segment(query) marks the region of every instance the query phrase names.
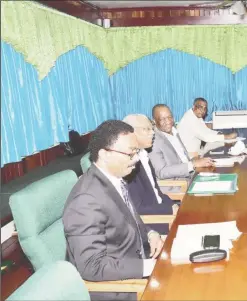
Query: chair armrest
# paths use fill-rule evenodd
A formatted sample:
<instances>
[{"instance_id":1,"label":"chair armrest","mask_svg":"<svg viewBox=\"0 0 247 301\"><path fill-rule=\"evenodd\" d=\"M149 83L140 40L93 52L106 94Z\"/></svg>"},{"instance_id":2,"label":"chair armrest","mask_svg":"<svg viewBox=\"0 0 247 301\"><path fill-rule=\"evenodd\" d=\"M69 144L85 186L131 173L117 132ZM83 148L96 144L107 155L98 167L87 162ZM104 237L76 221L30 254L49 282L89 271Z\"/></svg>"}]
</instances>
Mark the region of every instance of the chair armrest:
<instances>
[{"instance_id":1,"label":"chair armrest","mask_svg":"<svg viewBox=\"0 0 247 301\"><path fill-rule=\"evenodd\" d=\"M86 286L89 291L94 292L133 292L142 293L144 290L147 283L147 279L130 279L126 280L108 281L96 282L84 281Z\"/></svg>"},{"instance_id":2,"label":"chair armrest","mask_svg":"<svg viewBox=\"0 0 247 301\"><path fill-rule=\"evenodd\" d=\"M182 201L183 198L188 188L188 182L185 180L157 180L157 182L162 192L169 196L172 200L178 200ZM162 191L162 187L166 187L168 186L172 186L170 187L177 186L181 187L180 191L178 192L172 192Z\"/></svg>"},{"instance_id":3,"label":"chair armrest","mask_svg":"<svg viewBox=\"0 0 247 301\"><path fill-rule=\"evenodd\" d=\"M174 186L180 186L181 188L181 192L186 192L186 191L188 187L188 182L185 180L157 180L157 184L158 182L159 187Z\"/></svg>"},{"instance_id":4,"label":"chair armrest","mask_svg":"<svg viewBox=\"0 0 247 301\"><path fill-rule=\"evenodd\" d=\"M173 222L175 218L175 216L173 215L142 215L141 217L142 221L146 224L162 224L169 223L169 224Z\"/></svg>"}]
</instances>

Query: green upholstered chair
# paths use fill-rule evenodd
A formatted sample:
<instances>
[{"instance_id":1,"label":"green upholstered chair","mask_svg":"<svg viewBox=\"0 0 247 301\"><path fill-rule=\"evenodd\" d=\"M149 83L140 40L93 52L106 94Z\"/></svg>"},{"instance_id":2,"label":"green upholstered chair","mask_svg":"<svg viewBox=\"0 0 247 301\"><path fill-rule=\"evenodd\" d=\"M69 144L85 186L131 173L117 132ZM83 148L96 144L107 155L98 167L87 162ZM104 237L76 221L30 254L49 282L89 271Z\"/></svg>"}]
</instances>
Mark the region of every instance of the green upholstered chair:
<instances>
[{"instance_id":1,"label":"green upholstered chair","mask_svg":"<svg viewBox=\"0 0 247 301\"><path fill-rule=\"evenodd\" d=\"M33 265L34 270L37 270L48 264L61 260L65 260L66 256L66 241L63 228L62 220L62 216L66 200L70 192L77 181L77 176L73 171L67 170L52 175L37 181L27 186L21 190L10 196L10 206L16 227L20 244L25 254ZM139 299L142 294L147 283L147 279L132 279L127 280L95 282L85 281L87 289L92 292L136 292Z\"/></svg>"},{"instance_id":2,"label":"green upholstered chair","mask_svg":"<svg viewBox=\"0 0 247 301\"><path fill-rule=\"evenodd\" d=\"M36 301L40 300L45 301L60 301L64 300L65 301L72 300L89 301L90 297L87 289L80 275L76 269L71 263L64 261L57 261L57 262L50 264L44 266L37 271L23 284L13 293L5 300L10 301Z\"/></svg>"},{"instance_id":3,"label":"green upholstered chair","mask_svg":"<svg viewBox=\"0 0 247 301\"><path fill-rule=\"evenodd\" d=\"M80 161L81 168L83 173L84 173L88 170L91 165L91 162L89 158L90 154L89 152L84 155L83 156Z\"/></svg>"},{"instance_id":4,"label":"green upholstered chair","mask_svg":"<svg viewBox=\"0 0 247 301\"><path fill-rule=\"evenodd\" d=\"M46 264L59 260L64 260L66 255L66 242L63 230L62 220L62 216L66 200L70 192L78 179L76 173L70 170L65 170L37 181L27 186L23 189L10 196L10 206L16 227L20 244L24 252L32 264L34 269L36 270Z\"/></svg>"}]
</instances>

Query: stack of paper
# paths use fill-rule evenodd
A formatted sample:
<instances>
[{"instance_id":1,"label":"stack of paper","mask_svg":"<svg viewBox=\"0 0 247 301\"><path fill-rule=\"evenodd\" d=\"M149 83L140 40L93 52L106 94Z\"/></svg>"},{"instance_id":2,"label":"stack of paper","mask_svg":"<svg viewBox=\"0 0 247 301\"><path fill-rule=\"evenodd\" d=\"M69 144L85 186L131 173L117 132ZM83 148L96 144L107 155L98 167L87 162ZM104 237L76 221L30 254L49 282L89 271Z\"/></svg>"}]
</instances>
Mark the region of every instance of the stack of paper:
<instances>
[{"instance_id":1,"label":"stack of paper","mask_svg":"<svg viewBox=\"0 0 247 301\"><path fill-rule=\"evenodd\" d=\"M214 163L216 167L230 167L234 166L234 164L235 162L241 164L245 160L245 156L238 156L240 157L235 156L234 157L226 158L220 158L214 159Z\"/></svg>"},{"instance_id":2,"label":"stack of paper","mask_svg":"<svg viewBox=\"0 0 247 301\"><path fill-rule=\"evenodd\" d=\"M206 235L220 235L220 249L227 251L227 256L226 260L229 260L230 252L229 252L232 247L232 240L236 240L241 234L237 228L235 220L230 222L214 223L202 224L184 225L180 225L177 232L176 238L174 239L171 251L171 260L172 264L187 264L191 263L189 259L190 254L194 252L203 250L202 243L202 237Z\"/></svg>"}]
</instances>

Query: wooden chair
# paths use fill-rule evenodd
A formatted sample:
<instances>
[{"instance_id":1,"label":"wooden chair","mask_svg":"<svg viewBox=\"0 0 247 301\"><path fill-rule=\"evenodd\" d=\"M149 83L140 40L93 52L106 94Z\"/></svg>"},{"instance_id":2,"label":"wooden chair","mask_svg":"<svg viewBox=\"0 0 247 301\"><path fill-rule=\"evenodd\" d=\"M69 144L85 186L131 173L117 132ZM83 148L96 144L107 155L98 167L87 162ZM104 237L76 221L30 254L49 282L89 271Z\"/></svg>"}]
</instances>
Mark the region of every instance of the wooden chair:
<instances>
[{"instance_id":1,"label":"wooden chair","mask_svg":"<svg viewBox=\"0 0 247 301\"><path fill-rule=\"evenodd\" d=\"M157 180L159 186L162 192L166 194L173 200L178 200L182 201L183 198L188 188L188 184L187 180ZM162 191L162 187L180 187L180 191L178 192L170 192Z\"/></svg>"}]
</instances>

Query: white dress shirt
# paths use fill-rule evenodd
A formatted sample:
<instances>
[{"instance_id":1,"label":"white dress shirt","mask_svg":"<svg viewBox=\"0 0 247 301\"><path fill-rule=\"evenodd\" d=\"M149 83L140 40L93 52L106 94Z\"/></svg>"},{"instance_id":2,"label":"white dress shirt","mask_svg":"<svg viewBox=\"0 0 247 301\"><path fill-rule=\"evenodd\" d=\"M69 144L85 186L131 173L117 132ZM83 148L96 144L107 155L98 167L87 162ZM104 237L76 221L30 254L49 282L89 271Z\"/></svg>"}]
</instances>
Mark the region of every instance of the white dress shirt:
<instances>
[{"instance_id":1,"label":"white dress shirt","mask_svg":"<svg viewBox=\"0 0 247 301\"><path fill-rule=\"evenodd\" d=\"M172 145L177 153L179 157L183 163L187 163L188 165L188 171L191 172L194 170L192 162L188 160L188 158L185 152L186 151L177 136L178 134L178 132L174 126L172 129L172 135L164 132L163 133Z\"/></svg>"},{"instance_id":2,"label":"white dress shirt","mask_svg":"<svg viewBox=\"0 0 247 301\"><path fill-rule=\"evenodd\" d=\"M197 152L199 153L202 140L203 141L207 143L218 142L220 142L224 140L224 135L218 135L218 132L213 130L209 129L202 118L198 118L194 113L192 109L191 109L186 112L177 126L178 132L182 141L188 152Z\"/></svg>"},{"instance_id":3,"label":"white dress shirt","mask_svg":"<svg viewBox=\"0 0 247 301\"><path fill-rule=\"evenodd\" d=\"M149 163L149 159L148 154L146 150L142 149L139 153L139 158L144 168L149 179L151 183L151 185L153 189L158 203L160 204L162 203L162 199L159 195L157 190L155 186L155 182L153 176Z\"/></svg>"},{"instance_id":4,"label":"white dress shirt","mask_svg":"<svg viewBox=\"0 0 247 301\"><path fill-rule=\"evenodd\" d=\"M120 195L124 202L124 198L122 192L121 186L121 182L122 178L118 178L108 173L97 165L97 164L94 163L99 170L104 174L113 185L116 189L117 191ZM143 259L143 277L148 277L152 272L156 262L156 260L152 259ZM154 232L152 229L148 234L149 236L149 233Z\"/></svg>"}]
</instances>

